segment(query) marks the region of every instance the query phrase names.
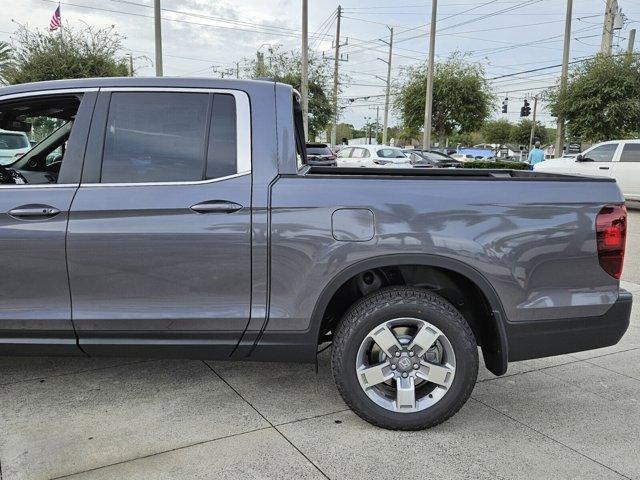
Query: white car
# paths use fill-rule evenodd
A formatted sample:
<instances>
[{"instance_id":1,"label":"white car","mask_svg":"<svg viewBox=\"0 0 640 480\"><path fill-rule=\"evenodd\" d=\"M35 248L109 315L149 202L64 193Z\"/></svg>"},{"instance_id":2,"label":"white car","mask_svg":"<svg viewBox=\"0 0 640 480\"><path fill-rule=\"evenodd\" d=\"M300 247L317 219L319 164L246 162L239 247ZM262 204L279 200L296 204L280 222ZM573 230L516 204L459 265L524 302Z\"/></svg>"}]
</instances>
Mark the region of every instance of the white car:
<instances>
[{"instance_id":1,"label":"white car","mask_svg":"<svg viewBox=\"0 0 640 480\"><path fill-rule=\"evenodd\" d=\"M355 146L346 146L337 153L337 163L339 167L383 167L410 168L409 159L400 148L382 145L359 145Z\"/></svg>"},{"instance_id":2,"label":"white car","mask_svg":"<svg viewBox=\"0 0 640 480\"><path fill-rule=\"evenodd\" d=\"M474 161L475 157L470 154L454 153L450 155L450 156L456 160L460 161L461 162L467 162Z\"/></svg>"},{"instance_id":3,"label":"white car","mask_svg":"<svg viewBox=\"0 0 640 480\"><path fill-rule=\"evenodd\" d=\"M533 166L535 171L571 174L576 175L612 177L616 180L625 198L629 200L640 201L640 139L636 140L617 140L600 143L593 146L574 158L568 157L546 160Z\"/></svg>"},{"instance_id":4,"label":"white car","mask_svg":"<svg viewBox=\"0 0 640 480\"><path fill-rule=\"evenodd\" d=\"M0 130L0 165L6 165L12 163L31 149L31 145L28 138L27 133L2 130Z\"/></svg>"}]
</instances>

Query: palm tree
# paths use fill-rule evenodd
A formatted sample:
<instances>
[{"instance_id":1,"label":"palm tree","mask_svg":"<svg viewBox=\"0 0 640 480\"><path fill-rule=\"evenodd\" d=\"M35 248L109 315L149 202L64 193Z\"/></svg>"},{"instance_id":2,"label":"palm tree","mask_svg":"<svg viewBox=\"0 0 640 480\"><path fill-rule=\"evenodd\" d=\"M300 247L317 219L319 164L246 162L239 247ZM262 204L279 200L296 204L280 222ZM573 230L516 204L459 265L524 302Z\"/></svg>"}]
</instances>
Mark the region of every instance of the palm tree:
<instances>
[{"instance_id":1,"label":"palm tree","mask_svg":"<svg viewBox=\"0 0 640 480\"><path fill-rule=\"evenodd\" d=\"M13 61L12 49L10 45L5 42L0 42L0 84L6 84L5 77L5 73L11 65Z\"/></svg>"}]
</instances>

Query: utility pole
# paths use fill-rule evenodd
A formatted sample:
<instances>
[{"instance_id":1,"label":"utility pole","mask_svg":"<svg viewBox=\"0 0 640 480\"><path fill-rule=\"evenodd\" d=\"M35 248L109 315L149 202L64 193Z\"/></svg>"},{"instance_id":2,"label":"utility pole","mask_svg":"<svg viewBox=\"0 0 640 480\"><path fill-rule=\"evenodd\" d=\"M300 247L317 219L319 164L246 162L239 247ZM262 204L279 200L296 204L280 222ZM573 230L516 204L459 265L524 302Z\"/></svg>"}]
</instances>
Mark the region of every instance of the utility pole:
<instances>
[{"instance_id":1,"label":"utility pole","mask_svg":"<svg viewBox=\"0 0 640 480\"><path fill-rule=\"evenodd\" d=\"M383 125L382 144L386 145L387 143L388 115L389 115L390 91L391 77L392 55L393 43L393 37L394 29L388 27L390 31L389 51L387 65L386 91L385 100L385 107L383 121ZM387 43L386 41L382 40L383 42Z\"/></svg>"},{"instance_id":2,"label":"utility pole","mask_svg":"<svg viewBox=\"0 0 640 480\"><path fill-rule=\"evenodd\" d=\"M531 134L530 132L529 150L527 151L531 152L534 137L536 122L536 116L538 99L538 95L535 95L534 98L533 114L532 123Z\"/></svg>"},{"instance_id":3,"label":"utility pole","mask_svg":"<svg viewBox=\"0 0 640 480\"><path fill-rule=\"evenodd\" d=\"M567 0L565 24L564 41L563 58L561 74L560 97L563 98L566 91L568 71L568 67L570 48L571 23L572 19L572 6L573 0ZM564 141L564 118L562 114L559 114L557 118L557 129L555 151L555 157L557 158L562 157Z\"/></svg>"},{"instance_id":4,"label":"utility pole","mask_svg":"<svg viewBox=\"0 0 640 480\"><path fill-rule=\"evenodd\" d=\"M155 37L155 55L156 77L163 77L162 33L161 35L161 6L160 4L161 0L154 0L154 15Z\"/></svg>"},{"instance_id":5,"label":"utility pole","mask_svg":"<svg viewBox=\"0 0 640 480\"><path fill-rule=\"evenodd\" d=\"M433 86L434 68L435 39L436 33L437 0L432 0L431 22L430 31L429 50L426 93L425 108L423 142L423 149L426 150L430 149L431 143L432 115Z\"/></svg>"},{"instance_id":6,"label":"utility pole","mask_svg":"<svg viewBox=\"0 0 640 480\"><path fill-rule=\"evenodd\" d=\"M302 67L301 90L302 111L304 132L305 138L308 138L308 0L302 0Z\"/></svg>"},{"instance_id":7,"label":"utility pole","mask_svg":"<svg viewBox=\"0 0 640 480\"><path fill-rule=\"evenodd\" d=\"M129 76L132 77L134 76L134 65L133 58L131 53L128 54L129 60Z\"/></svg>"},{"instance_id":8,"label":"utility pole","mask_svg":"<svg viewBox=\"0 0 640 480\"><path fill-rule=\"evenodd\" d=\"M376 144L377 142L377 137L379 130L379 106L376 106Z\"/></svg>"},{"instance_id":9,"label":"utility pole","mask_svg":"<svg viewBox=\"0 0 640 480\"><path fill-rule=\"evenodd\" d=\"M333 118L331 134L331 144L334 149L336 145L337 124L338 116L338 93L339 71L339 64L340 56L339 58L340 40L341 14L342 10L340 4L337 9L337 20L334 59L334 73L333 96Z\"/></svg>"},{"instance_id":10,"label":"utility pole","mask_svg":"<svg viewBox=\"0 0 640 480\"><path fill-rule=\"evenodd\" d=\"M617 0L606 0L603 30L601 44L601 48L600 52L607 55L611 55L612 51L614 24L618 8Z\"/></svg>"},{"instance_id":11,"label":"utility pole","mask_svg":"<svg viewBox=\"0 0 640 480\"><path fill-rule=\"evenodd\" d=\"M627 50L628 60L630 63L633 59L636 30L637 29L631 29L629 33L628 46Z\"/></svg>"},{"instance_id":12,"label":"utility pole","mask_svg":"<svg viewBox=\"0 0 640 480\"><path fill-rule=\"evenodd\" d=\"M257 58L257 77L260 78L265 76L264 54L258 50L256 54Z\"/></svg>"},{"instance_id":13,"label":"utility pole","mask_svg":"<svg viewBox=\"0 0 640 480\"><path fill-rule=\"evenodd\" d=\"M236 79L239 79L240 77L240 62L235 62L236 66Z\"/></svg>"}]
</instances>

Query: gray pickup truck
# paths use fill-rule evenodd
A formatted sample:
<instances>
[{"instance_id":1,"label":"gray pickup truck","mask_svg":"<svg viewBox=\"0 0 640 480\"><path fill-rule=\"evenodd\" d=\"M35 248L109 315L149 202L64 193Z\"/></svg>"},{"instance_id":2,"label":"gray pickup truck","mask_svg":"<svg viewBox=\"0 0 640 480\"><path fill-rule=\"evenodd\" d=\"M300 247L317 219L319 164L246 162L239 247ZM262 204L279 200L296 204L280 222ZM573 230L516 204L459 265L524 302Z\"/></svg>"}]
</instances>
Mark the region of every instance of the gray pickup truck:
<instances>
[{"instance_id":1,"label":"gray pickup truck","mask_svg":"<svg viewBox=\"0 0 640 480\"><path fill-rule=\"evenodd\" d=\"M456 413L470 396L477 378L479 346L487 369L499 376L507 371L508 362L608 346L617 343L628 327L632 296L619 287L626 237L626 212L620 191L613 180L519 171L448 169L359 169L307 166L301 112L296 93L287 85L263 81L134 78L61 81L0 88L0 130L30 132L42 140L27 153L0 168L0 355L156 356L207 359L314 362L320 349L331 342L333 377L347 404L366 421L387 428L412 430L434 426Z\"/></svg>"}]
</instances>

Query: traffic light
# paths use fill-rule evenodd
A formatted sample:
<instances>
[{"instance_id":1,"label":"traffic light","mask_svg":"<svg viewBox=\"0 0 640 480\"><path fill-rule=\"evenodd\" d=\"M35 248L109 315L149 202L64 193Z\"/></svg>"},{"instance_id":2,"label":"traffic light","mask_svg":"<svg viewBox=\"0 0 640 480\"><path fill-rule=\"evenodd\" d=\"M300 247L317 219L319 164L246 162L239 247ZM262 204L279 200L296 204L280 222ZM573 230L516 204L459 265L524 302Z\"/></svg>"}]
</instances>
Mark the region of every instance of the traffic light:
<instances>
[{"instance_id":1,"label":"traffic light","mask_svg":"<svg viewBox=\"0 0 640 480\"><path fill-rule=\"evenodd\" d=\"M527 117L530 115L531 111L530 103L525 98L523 108L522 106L520 116L523 117Z\"/></svg>"},{"instance_id":2,"label":"traffic light","mask_svg":"<svg viewBox=\"0 0 640 480\"><path fill-rule=\"evenodd\" d=\"M508 111L508 97L507 97L503 100L502 105L502 113L507 113Z\"/></svg>"}]
</instances>

